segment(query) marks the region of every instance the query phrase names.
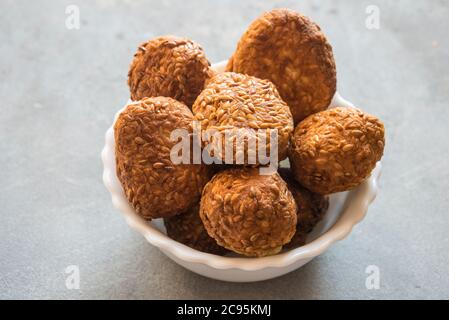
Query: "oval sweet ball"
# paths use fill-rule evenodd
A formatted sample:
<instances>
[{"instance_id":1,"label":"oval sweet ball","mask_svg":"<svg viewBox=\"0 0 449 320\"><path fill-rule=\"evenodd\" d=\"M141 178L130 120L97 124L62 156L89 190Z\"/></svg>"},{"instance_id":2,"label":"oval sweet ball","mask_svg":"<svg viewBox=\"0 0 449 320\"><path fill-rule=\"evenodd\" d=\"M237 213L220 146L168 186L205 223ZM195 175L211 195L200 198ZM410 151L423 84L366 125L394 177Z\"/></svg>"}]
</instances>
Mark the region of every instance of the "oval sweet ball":
<instances>
[{"instance_id":1,"label":"oval sweet ball","mask_svg":"<svg viewBox=\"0 0 449 320\"><path fill-rule=\"evenodd\" d=\"M241 38L235 51L229 61L225 70L247 74L272 81L276 86L283 100L289 105L294 119L295 125L309 115L326 109L330 103L336 91L336 68L331 46L317 24L299 13L289 9L275 9L270 12L266 12L252 23Z\"/></svg>"},{"instance_id":2,"label":"oval sweet ball","mask_svg":"<svg viewBox=\"0 0 449 320\"><path fill-rule=\"evenodd\" d=\"M289 157L294 177L302 185L311 191L323 194L327 194L349 190L357 186L368 177L383 154L385 141L383 124L379 119L356 108L347 108L339 107L317 113L308 117L297 126L291 140L289 151Z\"/></svg>"},{"instance_id":3,"label":"oval sweet ball","mask_svg":"<svg viewBox=\"0 0 449 320\"><path fill-rule=\"evenodd\" d=\"M192 108L195 119L199 121L203 130L216 131L221 139L210 142L206 141L205 145L211 144L221 145L221 148L213 148L218 150L215 156L228 164L251 164L258 165L262 162L259 156L264 155L271 158L275 154L278 162L285 159L287 155L289 140L294 129L292 116L288 106L281 98L274 85L269 81L246 75L230 72L217 74L209 80L205 88L197 98ZM249 155L253 156L254 160L250 163ZM238 155L245 161L238 162ZM277 148L277 153L270 153ZM232 154L226 155L227 151ZM226 145L231 148L227 150ZM231 161L225 162L229 158Z\"/></svg>"},{"instance_id":4,"label":"oval sweet ball","mask_svg":"<svg viewBox=\"0 0 449 320\"><path fill-rule=\"evenodd\" d=\"M129 104L123 112L121 112L114 126L115 142L116 168L117 175L123 187L127 199L139 215L147 219L166 217L183 212L199 201L203 186L210 178L209 169L205 165L185 164L172 164L170 153L174 145L179 142L171 140L171 132L176 129L185 129L187 133L192 133L192 123L193 115L187 106L173 99L164 97L156 97L148 98Z\"/></svg>"},{"instance_id":5,"label":"oval sweet ball","mask_svg":"<svg viewBox=\"0 0 449 320\"><path fill-rule=\"evenodd\" d=\"M281 251L283 245L289 242L295 233L297 220L297 210L295 201L286 184L277 173L269 175L261 175L258 168L239 167L222 171L215 175L209 183L204 188L200 206L200 216L209 235L215 239L219 245L242 255L257 257L273 255Z\"/></svg>"},{"instance_id":6,"label":"oval sweet ball","mask_svg":"<svg viewBox=\"0 0 449 320\"><path fill-rule=\"evenodd\" d=\"M184 103L190 108L197 97L203 88L206 81L214 74L202 48L198 44L191 40L172 36L163 36L151 40L140 45L137 52L134 56L128 75L128 84L130 88L131 99L135 101L148 97L164 96L173 98Z\"/></svg>"}]
</instances>

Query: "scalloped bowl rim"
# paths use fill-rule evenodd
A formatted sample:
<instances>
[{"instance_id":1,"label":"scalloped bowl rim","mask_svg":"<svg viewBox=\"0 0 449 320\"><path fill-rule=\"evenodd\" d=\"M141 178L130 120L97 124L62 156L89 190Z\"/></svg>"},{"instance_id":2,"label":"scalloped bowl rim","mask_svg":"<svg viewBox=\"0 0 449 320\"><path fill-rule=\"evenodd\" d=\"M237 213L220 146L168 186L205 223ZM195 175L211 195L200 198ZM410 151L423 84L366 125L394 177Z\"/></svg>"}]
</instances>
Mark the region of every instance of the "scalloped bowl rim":
<instances>
[{"instance_id":1,"label":"scalloped bowl rim","mask_svg":"<svg viewBox=\"0 0 449 320\"><path fill-rule=\"evenodd\" d=\"M358 187L348 192L344 208L336 222L329 229L316 239L300 247L276 255L258 258L220 256L202 252L194 249L175 241L156 228L153 224L138 216L128 202L116 174L115 165L115 146L113 126L118 116L130 101L124 107L116 113L113 123L105 135L105 145L102 151L101 156L104 167L103 174L103 181L111 196L113 205L123 214L128 225L143 235L151 244L183 261L210 266L215 269L238 269L248 271L255 271L267 268L281 268L290 266L299 260L309 260L321 254L329 248L331 244L343 239L350 233L353 227L365 217L370 203L375 199L378 191L378 181L381 171L381 162L379 161L369 177ZM353 107L352 103L344 100L337 91L330 106L340 106ZM223 71L226 61L212 65L215 70Z\"/></svg>"}]
</instances>

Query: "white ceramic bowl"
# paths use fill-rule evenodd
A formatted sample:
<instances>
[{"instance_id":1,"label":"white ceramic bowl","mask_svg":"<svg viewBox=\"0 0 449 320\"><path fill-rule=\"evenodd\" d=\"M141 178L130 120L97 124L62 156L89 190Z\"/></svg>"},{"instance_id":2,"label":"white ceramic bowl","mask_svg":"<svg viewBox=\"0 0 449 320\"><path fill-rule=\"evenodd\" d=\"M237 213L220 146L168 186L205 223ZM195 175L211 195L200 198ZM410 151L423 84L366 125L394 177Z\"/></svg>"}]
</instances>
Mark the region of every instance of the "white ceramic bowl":
<instances>
[{"instance_id":1,"label":"white ceramic bowl","mask_svg":"<svg viewBox=\"0 0 449 320\"><path fill-rule=\"evenodd\" d=\"M337 193L330 196L330 206L324 218L314 229L308 237L306 245L272 256L257 258L233 257L224 257L201 252L177 242L167 236L161 218L148 222L137 215L126 199L121 185L116 175L113 125L106 131L106 141L102 154L102 160L104 165L103 178L104 184L111 194L113 204L124 216L129 226L137 230L153 245L157 247L170 258L179 264L188 269L204 276L220 280L236 282L251 282L275 278L297 269L325 251L334 243L346 237L351 231L354 225L363 219L368 209L369 204L374 200L378 190L378 181L381 170L381 163L379 162L369 178L356 188L348 192ZM343 99L337 92L331 103L330 108L339 106L352 107L351 103ZM213 65L213 68L219 72L224 70L226 61ZM114 123L118 116L122 109L115 116Z\"/></svg>"}]
</instances>

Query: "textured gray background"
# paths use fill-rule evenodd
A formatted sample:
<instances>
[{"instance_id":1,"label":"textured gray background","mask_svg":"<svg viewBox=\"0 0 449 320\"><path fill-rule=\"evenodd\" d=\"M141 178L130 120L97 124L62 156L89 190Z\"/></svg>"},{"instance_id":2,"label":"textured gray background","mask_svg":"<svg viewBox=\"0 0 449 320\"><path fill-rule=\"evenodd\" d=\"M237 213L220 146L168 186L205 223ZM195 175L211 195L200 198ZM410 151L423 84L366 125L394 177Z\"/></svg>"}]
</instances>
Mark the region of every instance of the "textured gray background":
<instances>
[{"instance_id":1,"label":"textured gray background","mask_svg":"<svg viewBox=\"0 0 449 320\"><path fill-rule=\"evenodd\" d=\"M249 1L10 1L0 0L0 267L0 298L289 298L297 299L318 298L449 298L449 181L449 40L449 1ZM102 167L100 156L104 133L111 123L114 114L128 98L126 79L129 62L139 42L161 34L174 34L191 38L202 44L211 62L226 59L232 52L241 34L256 16L276 6L294 8L310 16L321 25L333 46L338 68L338 87L343 96L385 121L387 134L381 192L364 221L354 229L350 236L304 267L278 279L252 284L231 284L207 279L187 271L175 264L128 227L112 203L101 181ZM65 8L68 3L80 5L82 25L80 30L65 29ZM79 265L81 275L81 290L66 290L64 269L71 264ZM379 290L366 290L365 285L365 268L372 263L380 268L381 286ZM380 7L380 31L365 28L366 8L370 3Z\"/></svg>"}]
</instances>

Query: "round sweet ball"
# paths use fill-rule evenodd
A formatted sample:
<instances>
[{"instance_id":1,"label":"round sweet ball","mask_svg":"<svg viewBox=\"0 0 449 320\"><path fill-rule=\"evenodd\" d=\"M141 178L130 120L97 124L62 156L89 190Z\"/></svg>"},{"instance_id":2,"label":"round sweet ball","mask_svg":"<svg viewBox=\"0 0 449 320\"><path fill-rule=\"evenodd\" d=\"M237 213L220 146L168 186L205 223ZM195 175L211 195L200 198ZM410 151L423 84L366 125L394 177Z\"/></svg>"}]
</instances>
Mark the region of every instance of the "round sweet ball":
<instances>
[{"instance_id":1,"label":"round sweet ball","mask_svg":"<svg viewBox=\"0 0 449 320\"><path fill-rule=\"evenodd\" d=\"M176 129L185 129L188 133L192 132L192 122L193 116L189 108L182 103L168 97L147 98L130 104L119 115L114 126L116 166L117 175L123 187L126 197L137 213L147 219L166 217L183 212L199 201L203 186L210 178L209 168L204 165L190 164L173 164L170 155L172 149L177 142L170 139L171 132Z\"/></svg>"},{"instance_id":2,"label":"round sweet ball","mask_svg":"<svg viewBox=\"0 0 449 320\"><path fill-rule=\"evenodd\" d=\"M219 245L242 255L258 257L273 255L279 252L284 244L288 243L295 233L297 220L297 208L293 197L286 184L277 173L269 175L261 175L258 168L246 167L241 167L222 171L215 175L205 187L203 191L200 208L200 216L209 235L215 239Z\"/></svg>"},{"instance_id":3,"label":"round sweet ball","mask_svg":"<svg viewBox=\"0 0 449 320\"><path fill-rule=\"evenodd\" d=\"M336 90L336 68L331 45L329 44L320 27L308 18L295 11L287 9L276 9L265 13L253 22L241 38L225 70L247 74L272 81L276 86L281 96L291 109L295 123L296 124L309 115L326 109L330 103Z\"/></svg>"},{"instance_id":4,"label":"round sweet ball","mask_svg":"<svg viewBox=\"0 0 449 320\"><path fill-rule=\"evenodd\" d=\"M297 221L296 232L292 239L284 248L289 249L297 247L305 244L307 236L322 219L326 213L329 206L329 196L319 194L308 190L301 186L293 177L291 169L287 168L280 168L279 173L286 183L295 200L297 207Z\"/></svg>"},{"instance_id":5,"label":"round sweet ball","mask_svg":"<svg viewBox=\"0 0 449 320\"><path fill-rule=\"evenodd\" d=\"M202 90L206 81L214 74L202 48L196 43L191 40L172 36L163 36L151 40L140 45L137 52L134 56L128 75L128 82L131 94L131 99L135 101L148 97L164 96L173 98L184 103L190 108L196 98Z\"/></svg>"},{"instance_id":6,"label":"round sweet ball","mask_svg":"<svg viewBox=\"0 0 449 320\"><path fill-rule=\"evenodd\" d=\"M382 157L385 143L384 132L384 126L379 119L356 108L348 108L338 107L309 116L296 127L289 150L289 157L294 177L302 186L316 193L327 194L349 190L357 186L367 178L376 164Z\"/></svg>"},{"instance_id":7,"label":"round sweet ball","mask_svg":"<svg viewBox=\"0 0 449 320\"><path fill-rule=\"evenodd\" d=\"M206 148L209 144L214 146L214 157L218 158L227 164L249 164L260 165L260 157L254 155L263 154L272 157L271 153L276 142L278 161L286 159L289 140L293 131L293 120L289 108L281 98L275 86L269 80L263 80L247 75L229 72L225 72L216 75L209 80L205 88L197 98L192 109L196 119L201 123L201 129L209 132L212 139L205 141ZM255 156L252 164L248 155ZM259 148L263 145L265 149L259 153ZM220 140L214 140L218 133ZM229 150L230 155L225 154ZM241 163L237 159L242 159Z\"/></svg>"},{"instance_id":8,"label":"round sweet ball","mask_svg":"<svg viewBox=\"0 0 449 320\"><path fill-rule=\"evenodd\" d=\"M199 205L195 205L184 213L168 218L164 218L164 223L168 236L174 240L186 245L194 249L204 252L219 255L223 255L228 252L226 249L218 245L214 238L209 236L199 216Z\"/></svg>"}]
</instances>

